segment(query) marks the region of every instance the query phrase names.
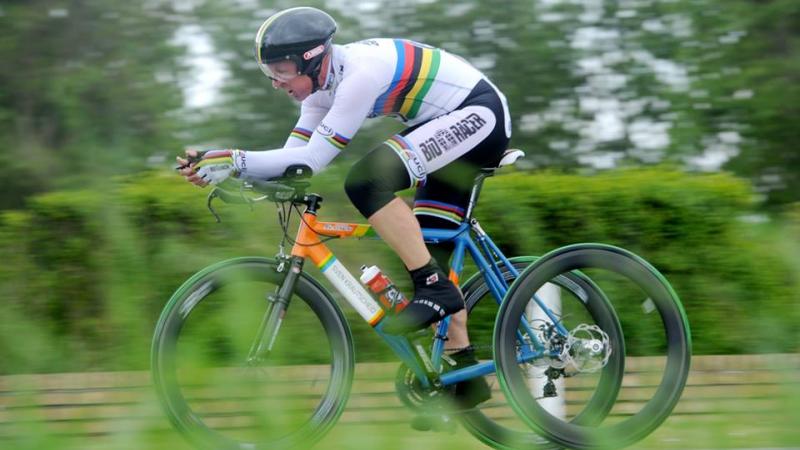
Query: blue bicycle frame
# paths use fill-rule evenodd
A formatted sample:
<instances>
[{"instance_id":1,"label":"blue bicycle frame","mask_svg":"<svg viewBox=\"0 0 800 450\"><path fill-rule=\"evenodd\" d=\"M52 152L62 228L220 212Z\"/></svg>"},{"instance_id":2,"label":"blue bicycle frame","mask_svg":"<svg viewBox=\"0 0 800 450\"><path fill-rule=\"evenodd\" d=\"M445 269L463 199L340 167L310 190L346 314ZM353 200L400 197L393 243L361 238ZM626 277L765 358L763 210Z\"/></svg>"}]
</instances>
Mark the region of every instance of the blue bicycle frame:
<instances>
[{"instance_id":1,"label":"blue bicycle frame","mask_svg":"<svg viewBox=\"0 0 800 450\"><path fill-rule=\"evenodd\" d=\"M481 228L476 219L468 219L455 229L422 229L423 235L427 243L453 242L455 246L451 260L451 269L459 278L463 270L465 254L468 252L482 274L493 297L500 304L509 288L503 273L503 267L515 278L519 276L519 272ZM445 339L451 318L447 317L438 324L430 356L426 354L422 348L413 349L410 342L406 337L390 335L383 332L382 323L374 328L392 349L415 374L426 389L433 383L448 386L465 380L495 372L495 361L485 362L441 374L442 360ZM546 356L546 347L537 337L527 319L523 317L521 325L529 339L525 340L521 332L517 332L520 345L519 362L526 362ZM565 337L568 333L561 323L560 318L553 313L537 295L533 299L555 326L555 331ZM471 237L474 233L476 240Z\"/></svg>"}]
</instances>

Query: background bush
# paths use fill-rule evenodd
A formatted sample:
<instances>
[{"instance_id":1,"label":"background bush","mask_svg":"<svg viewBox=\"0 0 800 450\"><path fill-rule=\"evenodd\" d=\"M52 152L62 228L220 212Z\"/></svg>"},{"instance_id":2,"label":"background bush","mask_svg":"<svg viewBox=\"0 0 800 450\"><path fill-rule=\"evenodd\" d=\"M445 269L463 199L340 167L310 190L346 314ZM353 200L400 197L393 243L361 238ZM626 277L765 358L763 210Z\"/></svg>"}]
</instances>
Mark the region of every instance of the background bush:
<instances>
[{"instance_id":1,"label":"background bush","mask_svg":"<svg viewBox=\"0 0 800 450\"><path fill-rule=\"evenodd\" d=\"M217 225L205 207L205 193L166 171L151 171L82 190L44 194L33 198L24 212L3 212L0 233L3 263L0 267L0 291L5 319L0 323L0 373L147 368L150 336L161 308L183 280L204 266L224 258L248 255L274 256L281 236L273 207L217 206L224 222ZM726 174L697 175L666 168L612 171L590 176L518 172L487 180L477 213L484 227L509 255L539 255L564 244L592 241L622 246L642 255L667 276L682 299L690 320L696 353L744 353L798 350L797 265L798 208L786 214L786 227L772 223L754 224L746 221L755 201L748 183ZM398 259L379 241L341 241L330 246L355 274L361 264L379 264L409 294L408 279ZM327 220L364 222L344 198L338 173L324 173L314 179L315 189L325 197L321 217ZM342 302L354 329L359 361L388 358L388 352L359 317ZM476 320L473 340L490 343L491 319Z\"/></svg>"},{"instance_id":2,"label":"background bush","mask_svg":"<svg viewBox=\"0 0 800 450\"><path fill-rule=\"evenodd\" d=\"M681 299L689 316L695 353L746 353L768 351L797 351L800 328L797 301L797 266L785 250L797 242L799 234L785 235L776 232L779 226L757 226L749 222L767 219L751 214L757 200L747 182L727 174L689 174L668 167L610 171L588 176L552 173L514 173L488 181L478 209L479 217L489 217L484 226L509 254L540 254L556 247L579 242L600 242L624 247L642 256L666 275Z\"/></svg>"}]
</instances>

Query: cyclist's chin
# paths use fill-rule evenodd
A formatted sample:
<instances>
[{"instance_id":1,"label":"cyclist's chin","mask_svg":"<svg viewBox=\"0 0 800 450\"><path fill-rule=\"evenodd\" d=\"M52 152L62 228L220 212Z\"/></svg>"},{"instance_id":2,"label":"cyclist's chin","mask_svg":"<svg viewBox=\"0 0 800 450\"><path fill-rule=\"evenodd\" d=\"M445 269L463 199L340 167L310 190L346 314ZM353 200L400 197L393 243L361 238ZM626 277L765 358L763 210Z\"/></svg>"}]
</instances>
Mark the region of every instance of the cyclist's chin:
<instances>
[{"instance_id":1,"label":"cyclist's chin","mask_svg":"<svg viewBox=\"0 0 800 450\"><path fill-rule=\"evenodd\" d=\"M310 94L310 92L305 90L300 89L302 90L293 90L287 91L287 94L292 98L296 100L301 102L305 100Z\"/></svg>"}]
</instances>

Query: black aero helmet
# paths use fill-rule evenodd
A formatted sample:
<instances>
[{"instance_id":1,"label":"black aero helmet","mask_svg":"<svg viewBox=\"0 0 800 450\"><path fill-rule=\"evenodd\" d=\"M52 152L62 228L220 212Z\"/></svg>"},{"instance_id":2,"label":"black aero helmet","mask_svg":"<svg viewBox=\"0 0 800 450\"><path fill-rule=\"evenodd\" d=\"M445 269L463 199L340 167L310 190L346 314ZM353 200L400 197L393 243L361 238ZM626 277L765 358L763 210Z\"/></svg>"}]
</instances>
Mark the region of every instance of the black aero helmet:
<instances>
[{"instance_id":1,"label":"black aero helmet","mask_svg":"<svg viewBox=\"0 0 800 450\"><path fill-rule=\"evenodd\" d=\"M310 7L297 7L281 11L268 18L260 27L255 38L255 55L259 66L264 73L272 79L282 79L267 65L286 60L294 62L297 68L297 75L307 75L311 77L315 91L319 88L317 79L321 68L322 60L329 50L333 36L337 29L337 25L333 18L326 13L318 9Z\"/></svg>"}]
</instances>

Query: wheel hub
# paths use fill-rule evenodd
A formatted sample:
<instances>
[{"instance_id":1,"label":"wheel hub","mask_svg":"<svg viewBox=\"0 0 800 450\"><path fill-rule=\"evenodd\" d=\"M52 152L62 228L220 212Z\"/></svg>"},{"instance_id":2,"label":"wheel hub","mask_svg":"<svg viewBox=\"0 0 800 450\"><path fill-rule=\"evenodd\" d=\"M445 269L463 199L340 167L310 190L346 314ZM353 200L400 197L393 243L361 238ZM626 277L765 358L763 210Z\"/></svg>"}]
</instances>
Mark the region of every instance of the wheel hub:
<instances>
[{"instance_id":1,"label":"wheel hub","mask_svg":"<svg viewBox=\"0 0 800 450\"><path fill-rule=\"evenodd\" d=\"M571 372L578 372L589 373L596 372L601 369L607 364L612 351L608 334L596 325L580 324L569 332L559 355L559 360L563 363L562 367Z\"/></svg>"}]
</instances>

